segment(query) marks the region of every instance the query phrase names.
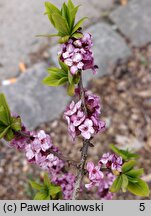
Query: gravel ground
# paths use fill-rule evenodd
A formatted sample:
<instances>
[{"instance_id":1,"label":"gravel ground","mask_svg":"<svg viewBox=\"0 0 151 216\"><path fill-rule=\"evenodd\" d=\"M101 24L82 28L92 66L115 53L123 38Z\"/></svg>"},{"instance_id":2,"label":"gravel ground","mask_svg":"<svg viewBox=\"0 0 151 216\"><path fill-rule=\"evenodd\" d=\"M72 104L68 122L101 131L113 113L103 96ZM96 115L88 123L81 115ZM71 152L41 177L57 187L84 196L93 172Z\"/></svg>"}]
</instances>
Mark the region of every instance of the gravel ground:
<instances>
[{"instance_id":1,"label":"gravel ground","mask_svg":"<svg viewBox=\"0 0 151 216\"><path fill-rule=\"evenodd\" d=\"M89 158L87 158L97 162L102 153L109 150L108 146L111 142L121 147L128 148L138 152L140 154L140 158L138 161L138 167L144 167L145 171L145 175L149 182L150 187L151 189L151 178L149 177L151 173L151 162L150 158L151 150L151 111L150 113L151 105L151 44L149 44L145 47L140 49L137 48L133 49L133 56L124 64L120 62L112 69L113 73L112 74L99 79L94 79L90 82L89 87L93 92L101 96L102 104L102 117L107 123L107 128L104 133L95 137L93 141L95 147L89 151ZM2 144L0 147L0 199L31 199L32 193L27 184L28 178L36 179L39 175L42 175L41 171L36 167L28 165L23 154L15 151ZM44 129L51 135L55 144L59 146L64 153L72 158L80 159L81 140L79 138L76 144L73 144L68 136L66 123L62 118L46 124L44 124L39 126L39 128ZM114 199L140 199L133 196L128 193L122 194L120 193L115 195ZM88 199L96 199L95 193L89 193L84 191L79 198Z\"/></svg>"}]
</instances>

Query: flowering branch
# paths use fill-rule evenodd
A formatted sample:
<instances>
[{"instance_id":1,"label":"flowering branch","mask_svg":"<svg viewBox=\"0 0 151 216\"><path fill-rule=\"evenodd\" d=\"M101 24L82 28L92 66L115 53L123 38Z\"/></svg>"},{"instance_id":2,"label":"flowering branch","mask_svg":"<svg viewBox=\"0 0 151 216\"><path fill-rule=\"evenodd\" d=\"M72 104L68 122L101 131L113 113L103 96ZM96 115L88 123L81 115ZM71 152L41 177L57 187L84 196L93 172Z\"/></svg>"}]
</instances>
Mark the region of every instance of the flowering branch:
<instances>
[{"instance_id":1,"label":"flowering branch","mask_svg":"<svg viewBox=\"0 0 151 216\"><path fill-rule=\"evenodd\" d=\"M57 157L61 160L65 162L70 166L71 165L77 168L79 167L78 162L71 159L63 155L58 153L59 152L53 151L51 148L47 150L47 153L50 154L50 153ZM32 140L34 137L24 132L20 131L19 131L17 132L16 133L16 134L22 137L28 138Z\"/></svg>"}]
</instances>

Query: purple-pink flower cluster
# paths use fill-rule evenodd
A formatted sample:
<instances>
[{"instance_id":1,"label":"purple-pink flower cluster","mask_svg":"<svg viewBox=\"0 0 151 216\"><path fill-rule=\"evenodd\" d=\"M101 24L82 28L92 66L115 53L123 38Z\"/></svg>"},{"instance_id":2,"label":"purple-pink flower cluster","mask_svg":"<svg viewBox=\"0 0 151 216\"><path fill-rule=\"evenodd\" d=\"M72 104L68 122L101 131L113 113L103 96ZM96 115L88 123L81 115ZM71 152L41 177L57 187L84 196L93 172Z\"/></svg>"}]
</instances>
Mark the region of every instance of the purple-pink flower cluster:
<instances>
[{"instance_id":1,"label":"purple-pink flower cluster","mask_svg":"<svg viewBox=\"0 0 151 216\"><path fill-rule=\"evenodd\" d=\"M37 133L33 132L31 134L32 138L32 142L28 144L25 148L26 156L28 161L32 163L34 163L41 167L43 170L47 171L52 175L59 173L64 166L64 162L57 157L52 153L50 153L50 150L52 150L52 152L58 152L58 150L52 143L52 141L49 135L45 134L46 133L42 130Z\"/></svg>"},{"instance_id":2,"label":"purple-pink flower cluster","mask_svg":"<svg viewBox=\"0 0 151 216\"><path fill-rule=\"evenodd\" d=\"M73 173L67 172L69 173L66 173L60 176L54 176L54 179L53 177L52 182L56 184L61 186L63 194L64 199L67 200L71 199L74 187L75 181L75 175L71 174Z\"/></svg>"},{"instance_id":3,"label":"purple-pink flower cluster","mask_svg":"<svg viewBox=\"0 0 151 216\"><path fill-rule=\"evenodd\" d=\"M116 155L114 154L107 153L103 154L103 155L99 162L100 166L104 165L105 167L111 169L113 171L121 172L122 162L123 164L122 157Z\"/></svg>"},{"instance_id":4,"label":"purple-pink flower cluster","mask_svg":"<svg viewBox=\"0 0 151 216\"><path fill-rule=\"evenodd\" d=\"M28 136L22 136L21 134L20 134L16 132L16 134L15 138L8 144L12 147L14 147L19 150L24 150L26 145L30 142L30 139L29 140L28 135L30 137L30 130L29 132L25 126L22 126L21 132L25 134L26 135Z\"/></svg>"},{"instance_id":5,"label":"purple-pink flower cluster","mask_svg":"<svg viewBox=\"0 0 151 216\"><path fill-rule=\"evenodd\" d=\"M109 190L113 183L116 177L110 172L104 172L104 177L101 181L98 187L98 191L97 193L100 198L100 199L107 200L111 200L113 197L113 192L112 194Z\"/></svg>"},{"instance_id":6,"label":"purple-pink flower cluster","mask_svg":"<svg viewBox=\"0 0 151 216\"><path fill-rule=\"evenodd\" d=\"M19 135L14 138L10 143L10 145L15 147L20 150L23 150L25 153L28 161L31 163L37 164L39 166L44 170L54 174L60 172L60 171L64 166L64 162L57 157L53 154L48 151L51 150L54 152L58 152L58 150L52 143L51 137L48 135L42 130L41 130L37 133L32 131L32 132L27 131L27 130L24 126L22 132L29 136L23 136Z\"/></svg>"},{"instance_id":7,"label":"purple-pink flower cluster","mask_svg":"<svg viewBox=\"0 0 151 216\"><path fill-rule=\"evenodd\" d=\"M95 166L92 162L88 162L87 165L87 169L90 182L90 183L85 185L86 188L90 190L93 187L97 187L98 189L98 194L101 198L102 199L112 199L113 194L109 191L109 190L115 179L115 174L114 176L115 171L120 172L121 172L121 168L123 163L122 160L122 158L114 154L107 153L102 156L102 157L99 161L97 166ZM102 171L103 169L107 169L103 172Z\"/></svg>"},{"instance_id":8,"label":"purple-pink flower cluster","mask_svg":"<svg viewBox=\"0 0 151 216\"><path fill-rule=\"evenodd\" d=\"M21 134L17 133L15 138L10 142L10 146L16 148L25 152L28 162L36 164L43 169L43 170L48 172L51 178L52 182L62 187L63 195L64 199L70 199L71 197L74 186L75 180L75 176L71 173L65 173L64 175L63 169L65 164L63 160L59 159L55 154L56 153L60 154L58 148L54 146L52 142L51 137L42 130L38 131L40 132L29 131L23 126L22 125L22 129ZM20 135L23 134L25 135Z\"/></svg>"},{"instance_id":9,"label":"purple-pink flower cluster","mask_svg":"<svg viewBox=\"0 0 151 216\"><path fill-rule=\"evenodd\" d=\"M93 45L92 41L92 37L90 34L86 33L87 34L84 34L82 38L78 39L73 39L75 38L70 39L69 41L64 44L61 45L61 50L58 54L60 55L60 60L64 62L70 69L71 74L74 75L79 71L77 70L83 70L92 69L94 74L95 72L96 74L96 69L99 68L95 65L94 64L94 59L93 54L91 49Z\"/></svg>"},{"instance_id":10,"label":"purple-pink flower cluster","mask_svg":"<svg viewBox=\"0 0 151 216\"><path fill-rule=\"evenodd\" d=\"M87 111L87 114L85 113L83 109L82 100L80 100L77 102L72 101L70 105L66 108L66 110L64 114L64 118L67 120L68 124L68 130L70 135L72 136L73 140L75 140L76 136L81 135L86 139L89 139L99 132L100 132L104 131L105 127L105 122L101 120L100 119L101 109L100 102L100 98L97 96L88 91L85 91L85 103ZM78 90L77 93L78 95Z\"/></svg>"}]
</instances>

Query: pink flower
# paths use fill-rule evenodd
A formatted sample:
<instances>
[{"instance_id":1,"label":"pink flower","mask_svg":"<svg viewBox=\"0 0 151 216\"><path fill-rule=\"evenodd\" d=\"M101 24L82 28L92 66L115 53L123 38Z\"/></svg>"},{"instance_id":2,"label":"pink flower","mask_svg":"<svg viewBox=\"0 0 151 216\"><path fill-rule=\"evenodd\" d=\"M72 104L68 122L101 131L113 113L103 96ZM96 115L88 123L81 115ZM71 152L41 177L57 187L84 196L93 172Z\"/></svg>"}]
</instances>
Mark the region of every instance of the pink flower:
<instances>
[{"instance_id":1,"label":"pink flower","mask_svg":"<svg viewBox=\"0 0 151 216\"><path fill-rule=\"evenodd\" d=\"M70 116L77 112L77 111L81 106L82 101L80 99L76 104L73 100L69 106L68 108L67 106L67 109L65 113L65 116Z\"/></svg>"},{"instance_id":2,"label":"pink flower","mask_svg":"<svg viewBox=\"0 0 151 216\"><path fill-rule=\"evenodd\" d=\"M73 60L69 58L65 60L64 63L68 66L72 66L73 64Z\"/></svg>"},{"instance_id":3,"label":"pink flower","mask_svg":"<svg viewBox=\"0 0 151 216\"><path fill-rule=\"evenodd\" d=\"M68 172L68 173L63 174L59 176L56 176L56 175L52 178L52 182L60 186L61 186L63 194L63 198L66 200L67 200L71 199L75 183L75 179L76 179L75 175L71 174L73 173Z\"/></svg>"},{"instance_id":4,"label":"pink flower","mask_svg":"<svg viewBox=\"0 0 151 216\"><path fill-rule=\"evenodd\" d=\"M72 75L76 74L77 70L78 72L78 67L76 65L72 65L74 66L71 66L70 71Z\"/></svg>"},{"instance_id":5,"label":"pink flower","mask_svg":"<svg viewBox=\"0 0 151 216\"><path fill-rule=\"evenodd\" d=\"M71 42L67 45L67 51L68 53L72 53L73 52L75 48L74 47L71 43L73 41L69 41Z\"/></svg>"},{"instance_id":6,"label":"pink flower","mask_svg":"<svg viewBox=\"0 0 151 216\"><path fill-rule=\"evenodd\" d=\"M26 152L26 156L29 162L31 160L36 156L37 152L35 151L34 150L31 145L30 143L29 145L27 145L25 150Z\"/></svg>"},{"instance_id":7,"label":"pink flower","mask_svg":"<svg viewBox=\"0 0 151 216\"><path fill-rule=\"evenodd\" d=\"M72 75L73 75L77 74L78 70L83 70L92 69L93 73L96 73L96 69L99 68L95 65L94 64L94 59L93 54L91 49L93 44L92 41L92 36L89 34L87 33L83 35L83 37L77 40L78 39L71 39L67 42L65 44L61 45L61 49L59 53L58 52L61 61L63 61L69 68Z\"/></svg>"},{"instance_id":8,"label":"pink flower","mask_svg":"<svg viewBox=\"0 0 151 216\"><path fill-rule=\"evenodd\" d=\"M12 147L14 147L19 150L24 150L26 145L30 142L30 138L25 136L24 137L19 134L16 134L15 138L8 144ZM26 127L23 125L21 131L22 132L29 136L30 136L30 131L28 131Z\"/></svg>"},{"instance_id":9,"label":"pink flower","mask_svg":"<svg viewBox=\"0 0 151 216\"><path fill-rule=\"evenodd\" d=\"M73 62L80 62L82 59L82 55L79 53L75 53L72 58Z\"/></svg>"},{"instance_id":10,"label":"pink flower","mask_svg":"<svg viewBox=\"0 0 151 216\"><path fill-rule=\"evenodd\" d=\"M106 171L103 173L99 170L101 170L101 165L103 165L99 163L99 165L97 166L94 165L93 162L88 162L87 164L87 168L89 176L90 183L89 184L85 184L85 187L89 190L94 187L98 188L98 192L97 193L100 198L103 199L107 200L112 199L113 195L109 190L114 181L116 177L115 176L112 172ZM103 157L102 161L106 164L108 157L111 155L108 153L106 154L104 154Z\"/></svg>"},{"instance_id":11,"label":"pink flower","mask_svg":"<svg viewBox=\"0 0 151 216\"><path fill-rule=\"evenodd\" d=\"M111 153L104 153L99 162L99 164L107 164L109 160L110 154Z\"/></svg>"},{"instance_id":12,"label":"pink flower","mask_svg":"<svg viewBox=\"0 0 151 216\"><path fill-rule=\"evenodd\" d=\"M79 110L77 113L77 115L73 115L71 118L71 119L73 122L73 124L75 127L80 125L85 119L85 115L84 112L83 112Z\"/></svg>"},{"instance_id":13,"label":"pink flower","mask_svg":"<svg viewBox=\"0 0 151 216\"><path fill-rule=\"evenodd\" d=\"M92 187L96 186L96 182L90 182L89 184L85 184L85 186L89 191Z\"/></svg>"},{"instance_id":14,"label":"pink flower","mask_svg":"<svg viewBox=\"0 0 151 216\"><path fill-rule=\"evenodd\" d=\"M74 44L75 46L80 48L82 45L82 44L81 40L78 40L74 41Z\"/></svg>"},{"instance_id":15,"label":"pink flower","mask_svg":"<svg viewBox=\"0 0 151 216\"><path fill-rule=\"evenodd\" d=\"M66 58L64 59L70 58L70 53L69 52L65 52L64 54L63 52L63 58ZM66 59L66 63L68 66L67 62L68 63Z\"/></svg>"},{"instance_id":16,"label":"pink flower","mask_svg":"<svg viewBox=\"0 0 151 216\"><path fill-rule=\"evenodd\" d=\"M37 137L40 142L41 146L41 150L45 151L44 152L49 149L52 145L51 141L52 143L50 136L46 134L43 130L40 130L38 134L37 133Z\"/></svg>"},{"instance_id":17,"label":"pink flower","mask_svg":"<svg viewBox=\"0 0 151 216\"><path fill-rule=\"evenodd\" d=\"M111 159L112 163L111 168L113 170L118 170L116 171L121 172L122 165L123 161L122 163L122 158L117 156L114 154L113 154Z\"/></svg>"},{"instance_id":18,"label":"pink flower","mask_svg":"<svg viewBox=\"0 0 151 216\"><path fill-rule=\"evenodd\" d=\"M77 68L81 70L83 69L84 64L81 62L80 61L77 65Z\"/></svg>"},{"instance_id":19,"label":"pink flower","mask_svg":"<svg viewBox=\"0 0 151 216\"><path fill-rule=\"evenodd\" d=\"M86 119L84 123L80 126L79 127L80 132L81 130L81 135L86 139L90 139L91 135L94 134L93 122L89 119Z\"/></svg>"},{"instance_id":20,"label":"pink flower","mask_svg":"<svg viewBox=\"0 0 151 216\"><path fill-rule=\"evenodd\" d=\"M87 169L89 173L89 177L90 181L97 182L101 180L104 176L102 172L100 171L100 167L99 166L95 166L92 162L88 162L87 165Z\"/></svg>"},{"instance_id":21,"label":"pink flower","mask_svg":"<svg viewBox=\"0 0 151 216\"><path fill-rule=\"evenodd\" d=\"M85 102L88 113L87 119L84 112L82 104L82 102L80 99L76 104L73 100L71 103L66 109L65 113L64 114L64 118L67 120L68 124L68 129L69 133L73 139L74 141L76 137L77 136L81 135L86 139L90 139L93 135L98 133L104 131L105 127L105 122L101 120L100 119L101 108L100 103L100 99L98 96L94 95L90 92L89 91L85 91ZM80 93L78 89L76 89L76 96L78 96L79 98Z\"/></svg>"},{"instance_id":22,"label":"pink flower","mask_svg":"<svg viewBox=\"0 0 151 216\"><path fill-rule=\"evenodd\" d=\"M121 172L121 169L123 162L121 157L114 154L106 153L107 154L103 154L102 158L100 159L99 164L102 165L102 164L106 166L106 167L111 169L112 171L115 170L119 172Z\"/></svg>"}]
</instances>

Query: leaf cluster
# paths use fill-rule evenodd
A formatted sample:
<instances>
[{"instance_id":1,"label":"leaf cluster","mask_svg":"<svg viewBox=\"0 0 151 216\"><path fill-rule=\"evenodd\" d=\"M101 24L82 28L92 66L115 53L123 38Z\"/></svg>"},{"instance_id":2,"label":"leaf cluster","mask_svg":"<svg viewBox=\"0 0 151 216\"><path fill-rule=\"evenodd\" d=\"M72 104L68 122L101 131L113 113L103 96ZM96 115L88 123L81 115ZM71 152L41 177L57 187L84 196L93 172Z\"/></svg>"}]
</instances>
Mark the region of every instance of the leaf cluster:
<instances>
[{"instance_id":1,"label":"leaf cluster","mask_svg":"<svg viewBox=\"0 0 151 216\"><path fill-rule=\"evenodd\" d=\"M47 174L46 175L45 173L44 178L43 184L36 183L35 181L31 181L31 179L29 182L32 188L36 190L37 191L38 191L35 196L34 199L35 200L54 200L61 199L62 197L61 187L59 186L57 186L51 183L49 178Z\"/></svg>"},{"instance_id":2,"label":"leaf cluster","mask_svg":"<svg viewBox=\"0 0 151 216\"><path fill-rule=\"evenodd\" d=\"M113 193L118 192L121 188L123 192L126 192L127 190L133 194L139 196L145 196L145 197L149 196L149 188L146 182L141 179L142 174L143 176L144 170L142 169L135 169L134 166L135 166L137 162L135 159L138 158L138 155L132 153L127 150L126 151L124 150L119 149L113 145L110 145L111 149L117 154L123 158L123 160L125 160L124 164L122 166L122 171L117 177L113 183L110 189L111 192Z\"/></svg>"},{"instance_id":3,"label":"leaf cluster","mask_svg":"<svg viewBox=\"0 0 151 216\"><path fill-rule=\"evenodd\" d=\"M10 111L9 107L5 98L4 94L0 94L0 139L4 138L5 140L10 141L14 138L15 134L15 132L20 131L21 129L21 121L20 117L12 117Z\"/></svg>"},{"instance_id":4,"label":"leaf cluster","mask_svg":"<svg viewBox=\"0 0 151 216\"><path fill-rule=\"evenodd\" d=\"M126 161L130 159L135 159L139 158L139 155L134 153L131 153L131 152L127 150L123 150L118 148L112 144L111 143L110 147L114 153L122 157L123 160Z\"/></svg>"},{"instance_id":5,"label":"leaf cluster","mask_svg":"<svg viewBox=\"0 0 151 216\"><path fill-rule=\"evenodd\" d=\"M82 36L83 35L79 32L76 31L80 28L84 21L88 17L85 17L81 19L76 23L75 22L76 15L80 5L76 6L75 6L71 0L68 0L68 3L63 3L61 10L58 8L53 4L49 2L45 2L45 6L46 10L45 15L47 15L51 23L58 32L59 33L47 35L40 35L38 36L51 37L60 37L59 42L60 43L64 43L68 41L71 37L77 38L81 38Z\"/></svg>"},{"instance_id":6,"label":"leaf cluster","mask_svg":"<svg viewBox=\"0 0 151 216\"><path fill-rule=\"evenodd\" d=\"M78 83L80 78L80 74L78 72L76 75L72 76L70 72L69 67L59 59L60 68L52 67L54 68L48 68L48 76L44 78L43 83L44 84L48 86L56 86L66 85L64 84L68 83L68 86L67 91L69 96L72 96L74 93L76 83L77 85Z\"/></svg>"}]
</instances>

